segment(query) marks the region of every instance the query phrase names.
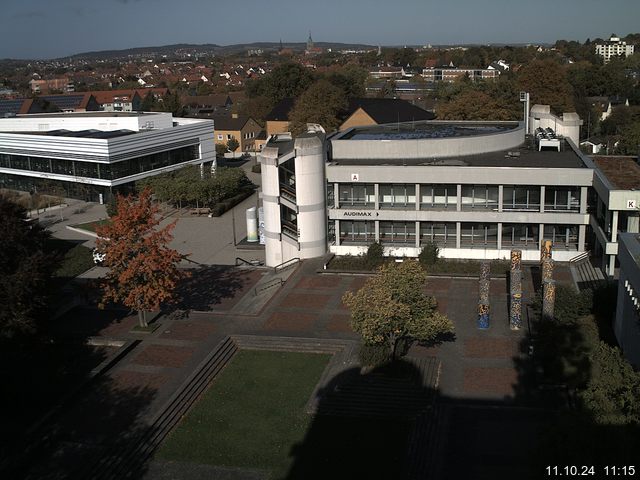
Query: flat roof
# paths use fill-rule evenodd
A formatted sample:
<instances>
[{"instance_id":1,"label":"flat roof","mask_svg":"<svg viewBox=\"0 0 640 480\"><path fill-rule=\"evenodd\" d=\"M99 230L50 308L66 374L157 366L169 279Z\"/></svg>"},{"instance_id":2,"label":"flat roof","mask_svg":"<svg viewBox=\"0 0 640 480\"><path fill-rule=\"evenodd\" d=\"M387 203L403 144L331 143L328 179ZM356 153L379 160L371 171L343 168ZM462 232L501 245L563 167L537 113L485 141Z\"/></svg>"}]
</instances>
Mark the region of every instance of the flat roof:
<instances>
[{"instance_id":1,"label":"flat roof","mask_svg":"<svg viewBox=\"0 0 640 480\"><path fill-rule=\"evenodd\" d=\"M357 127L341 135L333 138L337 140L397 140L454 138L502 133L518 128L518 122L487 123L458 123L454 122L438 123L421 121L423 122L416 122Z\"/></svg>"},{"instance_id":2,"label":"flat roof","mask_svg":"<svg viewBox=\"0 0 640 480\"><path fill-rule=\"evenodd\" d=\"M47 113L31 114L17 115L13 118L43 118L60 116L67 117L130 117L153 116L165 114L168 112L119 112L94 111L90 112L59 112Z\"/></svg>"},{"instance_id":3,"label":"flat roof","mask_svg":"<svg viewBox=\"0 0 640 480\"><path fill-rule=\"evenodd\" d=\"M0 132L1 133L8 133L24 135L33 135L54 136L67 137L84 138L105 139L116 138L134 134L139 132L124 129L108 131L104 131L92 129L77 131L72 131L60 129L60 130L25 132Z\"/></svg>"},{"instance_id":4,"label":"flat roof","mask_svg":"<svg viewBox=\"0 0 640 480\"><path fill-rule=\"evenodd\" d=\"M338 165L381 166L437 166L506 167L515 168L519 167L526 168L587 168L581 158L564 140L560 153L556 150L546 150L528 149L523 146L519 148L488 153L440 158L389 159L370 159L364 158L332 159L330 163Z\"/></svg>"},{"instance_id":5,"label":"flat roof","mask_svg":"<svg viewBox=\"0 0 640 480\"><path fill-rule=\"evenodd\" d=\"M622 190L640 190L640 167L637 162L637 157L623 156L594 156L593 159L597 167L606 177L615 189Z\"/></svg>"}]
</instances>

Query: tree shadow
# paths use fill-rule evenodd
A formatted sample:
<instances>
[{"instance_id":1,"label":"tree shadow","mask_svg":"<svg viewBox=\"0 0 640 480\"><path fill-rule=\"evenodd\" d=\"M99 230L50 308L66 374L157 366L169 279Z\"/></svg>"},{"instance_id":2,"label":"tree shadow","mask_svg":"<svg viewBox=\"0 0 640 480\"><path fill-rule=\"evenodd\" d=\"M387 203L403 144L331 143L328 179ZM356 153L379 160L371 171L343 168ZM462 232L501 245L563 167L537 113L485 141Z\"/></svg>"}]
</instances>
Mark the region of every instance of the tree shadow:
<instances>
[{"instance_id":1,"label":"tree shadow","mask_svg":"<svg viewBox=\"0 0 640 480\"><path fill-rule=\"evenodd\" d=\"M246 270L225 266L207 266L199 269L191 270L191 276L181 282L177 290L179 301L172 306L172 310L197 311L210 311L216 309L229 309L238 300L239 295L250 288L254 280L251 275L252 270Z\"/></svg>"},{"instance_id":2,"label":"tree shadow","mask_svg":"<svg viewBox=\"0 0 640 480\"><path fill-rule=\"evenodd\" d=\"M370 478L405 478L415 463L415 455L411 456L410 444L423 436L423 422L419 418L429 414L434 400L434 390L425 371L429 367L405 358L362 374L359 368L351 368L337 375L318 391L314 418L303 441L292 448L291 454L294 461L285 479Z\"/></svg>"}]
</instances>

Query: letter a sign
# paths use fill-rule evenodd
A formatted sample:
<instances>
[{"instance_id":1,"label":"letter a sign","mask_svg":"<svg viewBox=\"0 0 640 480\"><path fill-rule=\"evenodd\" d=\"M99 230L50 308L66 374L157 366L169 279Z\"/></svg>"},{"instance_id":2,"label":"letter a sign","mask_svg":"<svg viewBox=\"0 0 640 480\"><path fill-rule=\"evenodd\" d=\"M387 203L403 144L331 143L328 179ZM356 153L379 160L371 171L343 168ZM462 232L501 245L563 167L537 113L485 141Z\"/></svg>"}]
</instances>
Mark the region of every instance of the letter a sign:
<instances>
[{"instance_id":1,"label":"letter a sign","mask_svg":"<svg viewBox=\"0 0 640 480\"><path fill-rule=\"evenodd\" d=\"M360 181L359 180L359 175L358 173L355 173L351 174L351 181L356 182Z\"/></svg>"}]
</instances>

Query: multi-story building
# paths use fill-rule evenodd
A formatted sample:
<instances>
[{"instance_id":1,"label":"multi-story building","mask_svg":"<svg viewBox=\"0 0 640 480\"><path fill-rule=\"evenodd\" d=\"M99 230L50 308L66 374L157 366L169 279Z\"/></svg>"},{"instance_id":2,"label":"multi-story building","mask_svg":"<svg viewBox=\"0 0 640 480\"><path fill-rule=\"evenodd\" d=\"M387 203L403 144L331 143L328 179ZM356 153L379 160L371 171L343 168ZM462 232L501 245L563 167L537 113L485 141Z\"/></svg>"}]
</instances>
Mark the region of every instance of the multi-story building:
<instances>
[{"instance_id":1,"label":"multi-story building","mask_svg":"<svg viewBox=\"0 0 640 480\"><path fill-rule=\"evenodd\" d=\"M638 233L621 233L619 240L619 260L620 264L616 313L614 324L614 332L619 345L628 361L637 368L640 368L640 331L638 327L640 320L640 238Z\"/></svg>"},{"instance_id":2,"label":"multi-story building","mask_svg":"<svg viewBox=\"0 0 640 480\"><path fill-rule=\"evenodd\" d=\"M552 240L555 260L568 261L589 250L601 260L603 270L612 277L617 272L618 232L640 232L640 167L635 159L604 157L589 158L577 149L581 121L574 112L555 117L547 106L533 105L526 124L515 122L457 122L425 121L350 128L326 138L318 134L308 134L294 140L288 135L279 135L268 141L258 159L262 164L267 264L276 265L293 257L306 258L330 252L341 255L363 253L373 241L381 242L389 256L416 256L427 242L436 242L443 257L469 259L492 259L507 258L511 249L522 249L524 260L537 260L542 240Z\"/></svg>"},{"instance_id":3,"label":"multi-story building","mask_svg":"<svg viewBox=\"0 0 640 480\"><path fill-rule=\"evenodd\" d=\"M633 55L634 51L634 45L621 41L618 35L612 34L609 40L600 44L596 44L596 54L603 57L604 63L608 63L612 57L623 56L627 57Z\"/></svg>"},{"instance_id":4,"label":"multi-story building","mask_svg":"<svg viewBox=\"0 0 640 480\"><path fill-rule=\"evenodd\" d=\"M88 112L23 115L0 119L0 188L43 192L54 189L63 189L66 196L98 201L107 199L113 191L129 191L137 180L189 165L215 161L213 121L209 120L175 118L169 113L123 113Z\"/></svg>"},{"instance_id":5,"label":"multi-story building","mask_svg":"<svg viewBox=\"0 0 640 480\"><path fill-rule=\"evenodd\" d=\"M263 129L256 121L249 117L235 114L229 115L222 115L211 117L214 121L215 125L215 143L226 146L231 139L238 140L238 147L235 152L247 152L256 150L255 141Z\"/></svg>"},{"instance_id":6,"label":"multi-story building","mask_svg":"<svg viewBox=\"0 0 640 480\"><path fill-rule=\"evenodd\" d=\"M481 80L493 80L499 76L500 71L493 68L481 69L472 69L449 67L443 67L439 68L425 68L422 72L422 76L426 82L453 82L467 75L472 81Z\"/></svg>"}]
</instances>

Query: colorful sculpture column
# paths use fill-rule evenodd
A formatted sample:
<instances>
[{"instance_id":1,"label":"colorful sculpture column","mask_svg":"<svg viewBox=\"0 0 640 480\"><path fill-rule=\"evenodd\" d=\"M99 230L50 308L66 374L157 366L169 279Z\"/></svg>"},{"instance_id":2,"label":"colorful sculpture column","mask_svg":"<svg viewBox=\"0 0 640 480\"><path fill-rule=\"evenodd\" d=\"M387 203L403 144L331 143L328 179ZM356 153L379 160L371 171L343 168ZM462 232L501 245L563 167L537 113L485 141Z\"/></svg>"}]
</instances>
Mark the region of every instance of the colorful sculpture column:
<instances>
[{"instance_id":1,"label":"colorful sculpture column","mask_svg":"<svg viewBox=\"0 0 640 480\"><path fill-rule=\"evenodd\" d=\"M479 288L478 318L477 323L477 328L482 329L488 329L490 325L490 304L489 300L490 286L490 262L483 262L480 269Z\"/></svg>"},{"instance_id":2,"label":"colorful sculpture column","mask_svg":"<svg viewBox=\"0 0 640 480\"><path fill-rule=\"evenodd\" d=\"M545 258L542 262L542 282L543 286L546 281L553 280L554 262L551 258Z\"/></svg>"},{"instance_id":3,"label":"colorful sculpture column","mask_svg":"<svg viewBox=\"0 0 640 480\"><path fill-rule=\"evenodd\" d=\"M510 311L509 318L510 328L513 330L517 330L521 328L522 320L522 272L521 268L522 250L511 250L511 257L510 282Z\"/></svg>"},{"instance_id":4,"label":"colorful sculpture column","mask_svg":"<svg viewBox=\"0 0 640 480\"><path fill-rule=\"evenodd\" d=\"M542 315L543 319L548 320L552 320L554 317L555 304L556 288L556 284L555 280L548 280L543 283L543 294Z\"/></svg>"}]
</instances>

